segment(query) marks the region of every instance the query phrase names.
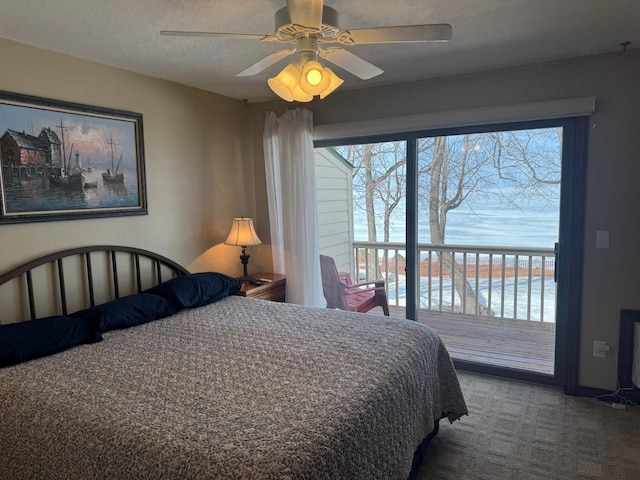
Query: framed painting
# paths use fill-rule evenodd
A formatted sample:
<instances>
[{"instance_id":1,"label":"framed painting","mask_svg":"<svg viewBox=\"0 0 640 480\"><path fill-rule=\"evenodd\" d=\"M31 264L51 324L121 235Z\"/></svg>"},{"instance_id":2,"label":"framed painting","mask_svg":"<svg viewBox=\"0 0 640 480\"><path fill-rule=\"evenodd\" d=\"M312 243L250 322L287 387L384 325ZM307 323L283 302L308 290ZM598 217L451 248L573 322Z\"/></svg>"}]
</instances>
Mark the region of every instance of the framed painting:
<instances>
[{"instance_id":1,"label":"framed painting","mask_svg":"<svg viewBox=\"0 0 640 480\"><path fill-rule=\"evenodd\" d=\"M60 101L0 91L0 182L1 196L0 223L46 221L147 214L142 118L142 114Z\"/></svg>"}]
</instances>

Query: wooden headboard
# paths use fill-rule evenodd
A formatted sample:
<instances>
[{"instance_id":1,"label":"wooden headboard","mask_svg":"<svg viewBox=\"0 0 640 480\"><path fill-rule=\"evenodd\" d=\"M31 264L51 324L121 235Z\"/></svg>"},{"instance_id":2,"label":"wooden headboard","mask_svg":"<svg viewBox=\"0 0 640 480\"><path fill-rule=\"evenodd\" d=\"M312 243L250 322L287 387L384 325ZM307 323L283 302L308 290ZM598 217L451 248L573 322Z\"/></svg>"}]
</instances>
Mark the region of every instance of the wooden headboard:
<instances>
[{"instance_id":1,"label":"wooden headboard","mask_svg":"<svg viewBox=\"0 0 640 480\"><path fill-rule=\"evenodd\" d=\"M106 245L98 245L70 249L57 252L35 259L0 276L0 324L59 314L65 315L81 309L142 291L166 280L189 273L183 266L161 255L140 248Z\"/></svg>"}]
</instances>

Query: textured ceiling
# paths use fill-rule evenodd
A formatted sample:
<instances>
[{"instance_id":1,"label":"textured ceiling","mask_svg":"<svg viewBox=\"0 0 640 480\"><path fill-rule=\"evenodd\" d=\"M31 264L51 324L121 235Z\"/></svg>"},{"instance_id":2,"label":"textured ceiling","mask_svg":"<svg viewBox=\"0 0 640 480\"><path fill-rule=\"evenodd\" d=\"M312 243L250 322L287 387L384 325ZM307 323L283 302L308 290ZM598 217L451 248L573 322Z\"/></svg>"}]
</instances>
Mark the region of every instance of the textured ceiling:
<instances>
[{"instance_id":1,"label":"textured ceiling","mask_svg":"<svg viewBox=\"0 0 640 480\"><path fill-rule=\"evenodd\" d=\"M235 74L267 55L283 47L279 44L239 39L160 37L159 30L197 30L265 34L274 33L274 11L285 5L283 0L0 0L0 37L60 52L237 98L258 101L275 97L266 85L266 79L276 74L288 61L282 60L257 76L236 78ZM340 89L351 89L595 54L621 50L620 42L631 41L631 48L640 46L640 0L325 0L326 4L339 11L341 29L429 23L450 23L453 27L453 40L445 43L349 46L351 51L382 68L385 73L365 82L337 67L333 68L346 82Z\"/></svg>"}]
</instances>

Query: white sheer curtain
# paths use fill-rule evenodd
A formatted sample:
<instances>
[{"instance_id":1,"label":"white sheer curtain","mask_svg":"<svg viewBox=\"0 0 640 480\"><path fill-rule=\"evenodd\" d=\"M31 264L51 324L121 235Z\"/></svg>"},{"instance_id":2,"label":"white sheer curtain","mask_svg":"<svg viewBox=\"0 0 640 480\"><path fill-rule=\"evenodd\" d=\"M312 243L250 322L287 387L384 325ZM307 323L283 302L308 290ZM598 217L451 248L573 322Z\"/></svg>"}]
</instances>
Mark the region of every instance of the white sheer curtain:
<instances>
[{"instance_id":1,"label":"white sheer curtain","mask_svg":"<svg viewBox=\"0 0 640 480\"><path fill-rule=\"evenodd\" d=\"M279 118L272 112L267 113L263 138L274 271L287 274L287 302L313 306L324 306L322 294L318 240L316 190L314 158L312 113L304 109L290 110Z\"/></svg>"}]
</instances>

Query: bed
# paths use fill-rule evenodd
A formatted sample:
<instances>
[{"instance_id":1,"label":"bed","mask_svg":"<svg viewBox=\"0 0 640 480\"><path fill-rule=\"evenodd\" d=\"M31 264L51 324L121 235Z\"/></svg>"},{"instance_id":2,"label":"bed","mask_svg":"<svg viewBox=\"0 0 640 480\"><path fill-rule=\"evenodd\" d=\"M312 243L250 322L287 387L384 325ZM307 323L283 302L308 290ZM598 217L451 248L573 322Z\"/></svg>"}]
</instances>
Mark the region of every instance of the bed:
<instances>
[{"instance_id":1,"label":"bed","mask_svg":"<svg viewBox=\"0 0 640 480\"><path fill-rule=\"evenodd\" d=\"M436 431L441 417L453 421L468 413L449 355L435 332L415 322L273 302L223 294L211 304L180 309L155 320L98 333L103 340L84 343L47 356L0 368L0 478L255 479L405 479L415 477L423 448ZM28 321L40 318L43 307L36 286L52 281L41 296L54 299L56 314L72 315L86 296L86 311L98 308L105 297L97 291L106 288L115 300L144 296L173 281L193 278L176 263L145 250L101 245L57 253L19 267L0 277L0 289L13 282ZM35 270L44 270L43 281L35 281ZM69 271L82 277L71 281ZM106 280L96 280L98 269ZM75 284L73 296L66 289Z\"/></svg>"}]
</instances>

